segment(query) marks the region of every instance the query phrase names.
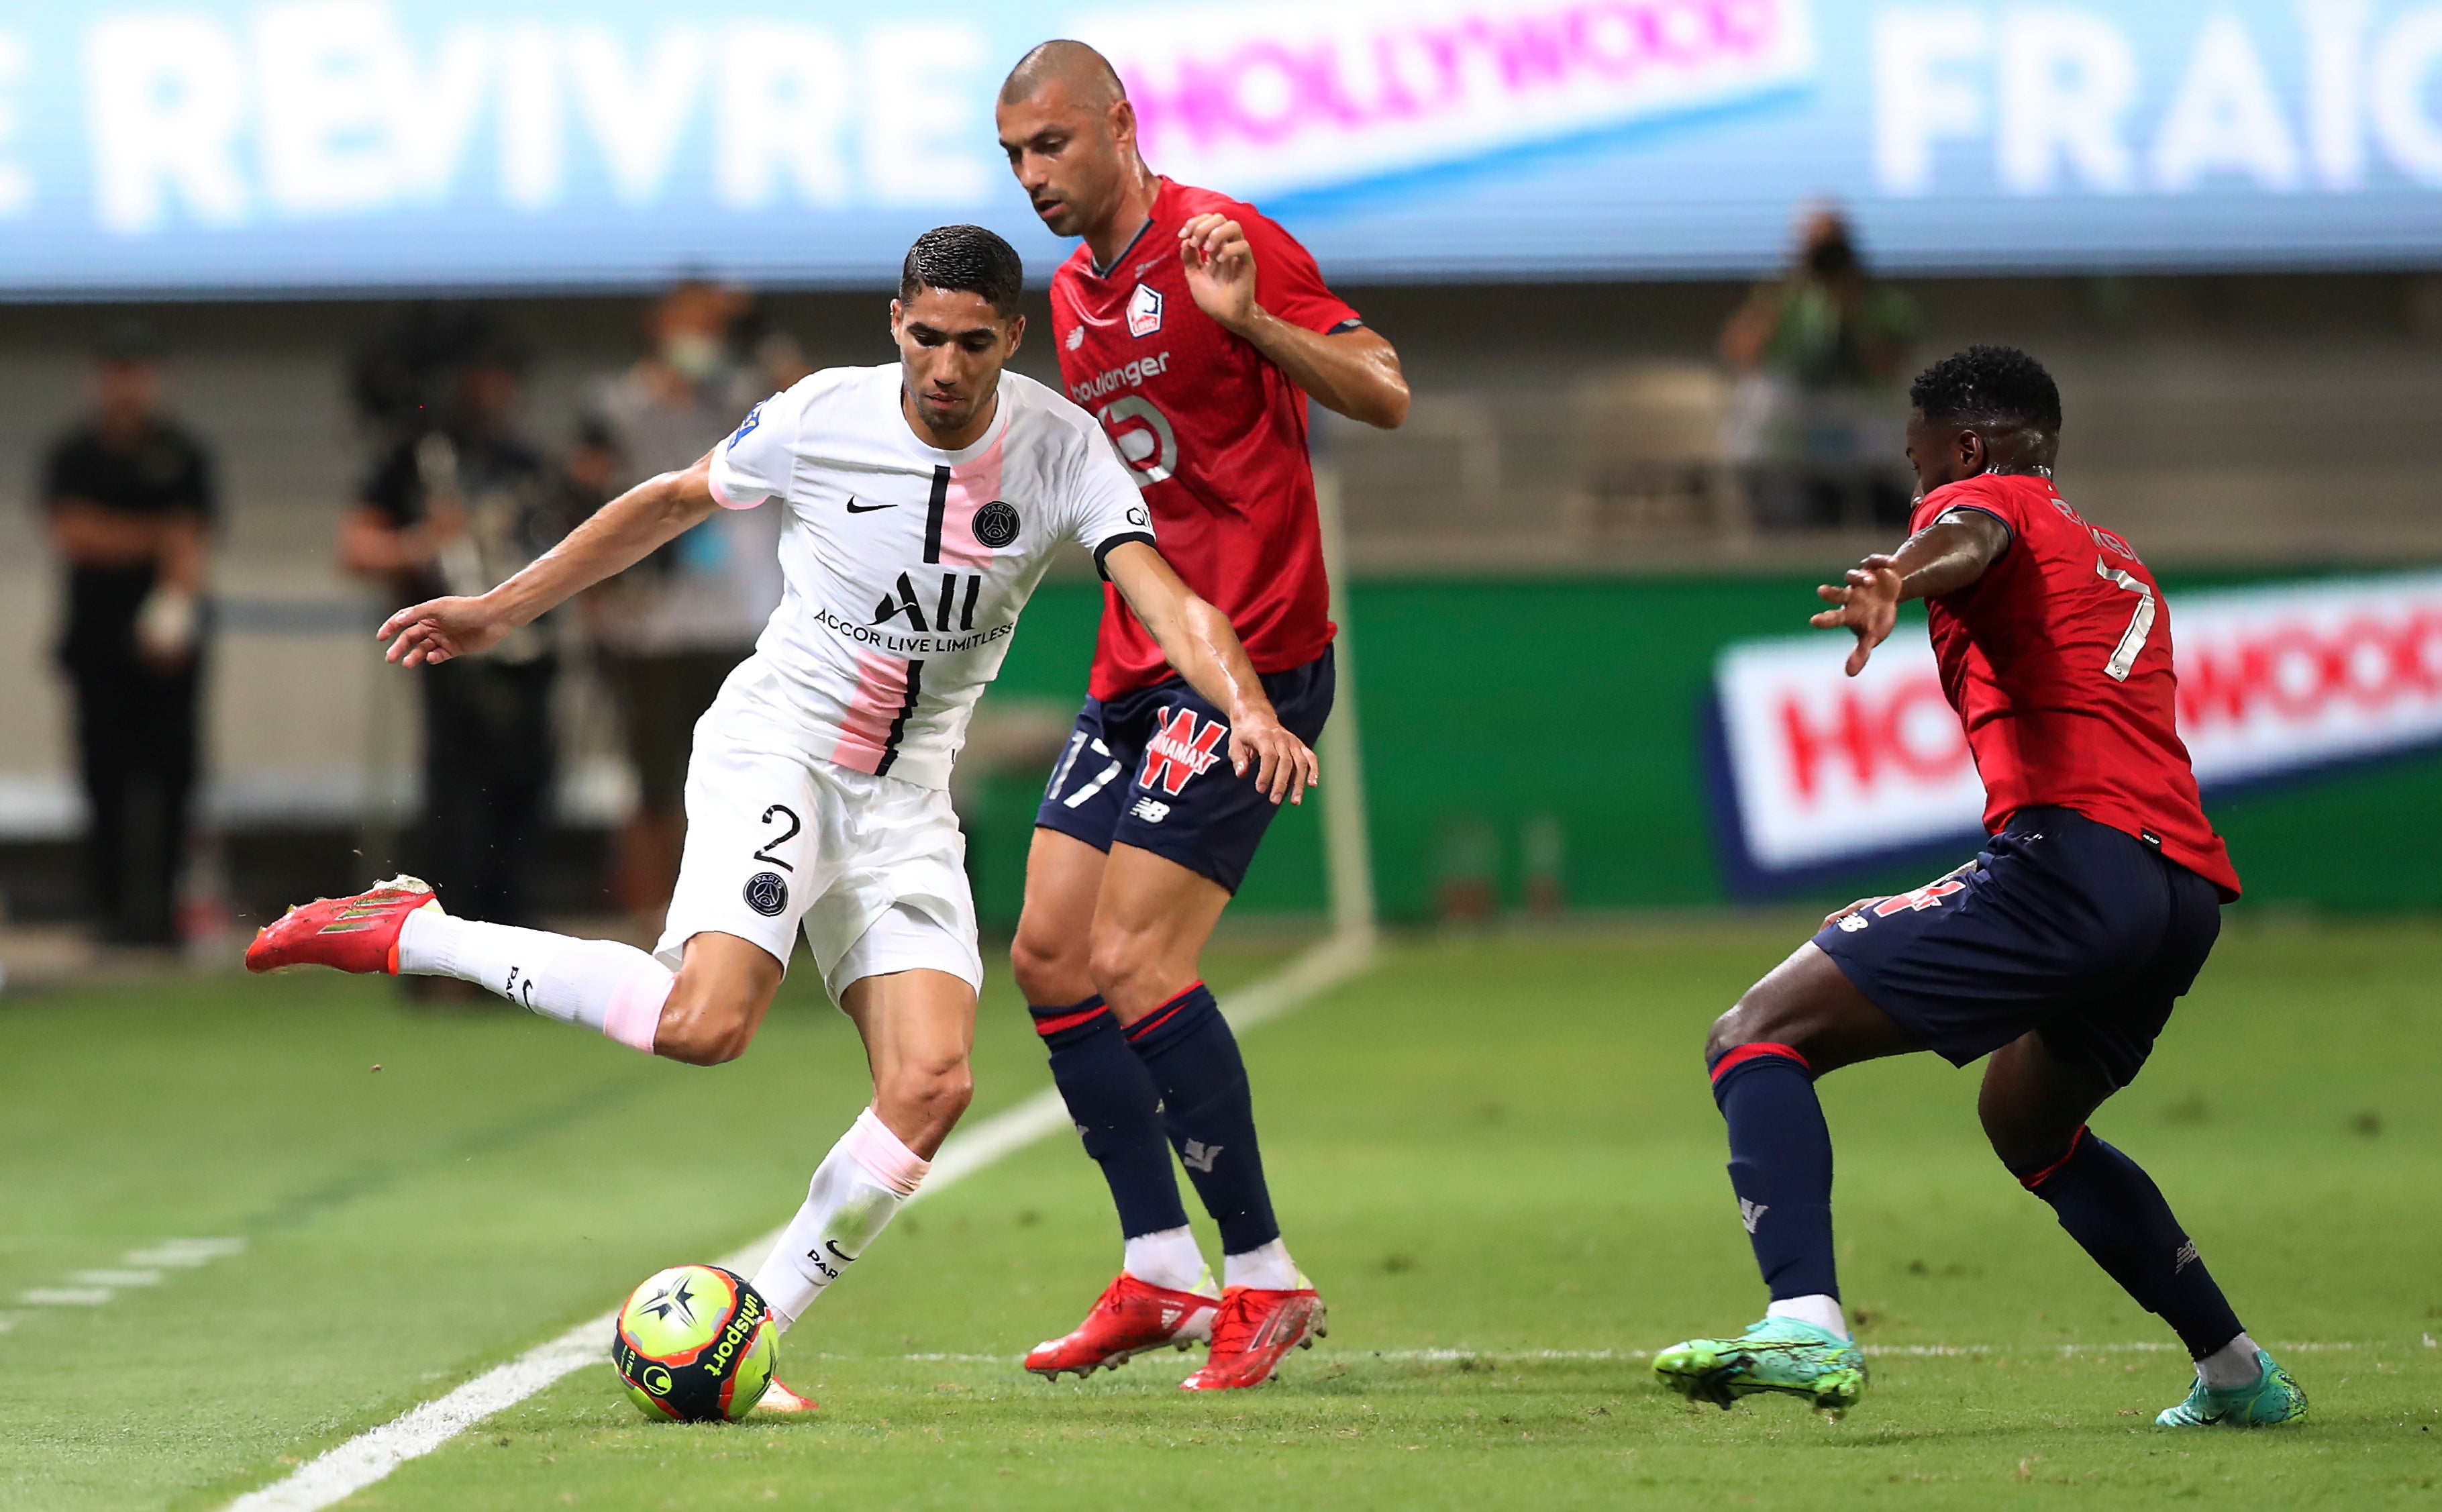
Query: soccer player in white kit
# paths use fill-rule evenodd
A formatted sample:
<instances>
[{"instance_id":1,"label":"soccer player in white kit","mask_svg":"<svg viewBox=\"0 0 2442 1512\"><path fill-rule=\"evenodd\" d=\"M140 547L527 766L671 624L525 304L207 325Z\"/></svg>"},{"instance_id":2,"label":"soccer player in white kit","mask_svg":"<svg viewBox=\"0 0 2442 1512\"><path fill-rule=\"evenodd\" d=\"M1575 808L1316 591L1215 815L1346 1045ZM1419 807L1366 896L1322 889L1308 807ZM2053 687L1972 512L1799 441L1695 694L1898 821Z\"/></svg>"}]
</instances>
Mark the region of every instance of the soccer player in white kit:
<instances>
[{"instance_id":1,"label":"soccer player in white kit","mask_svg":"<svg viewBox=\"0 0 2442 1512\"><path fill-rule=\"evenodd\" d=\"M438 599L399 611L382 627L391 661L413 667L482 651L577 592L631 565L718 510L780 501L785 595L756 645L696 728L685 791L688 835L665 929L655 951L448 917L424 882L399 877L360 895L300 906L259 933L246 958L253 972L298 964L458 977L650 1053L709 1066L742 1054L770 1006L800 927L830 995L860 1029L874 1078L874 1099L818 1167L804 1204L753 1281L785 1329L865 1250L920 1182L972 1095L968 1063L981 968L960 831L945 787L975 701L1000 666L1021 609L1061 546L1088 549L1187 682L1231 714L1230 760L1258 774L1272 801L1297 801L1317 777L1314 753L1281 725L1227 617L1187 590L1157 553L1139 490L1090 415L1047 387L1003 369L1024 336L1019 256L988 229L954 225L925 232L908 252L891 316L898 363L820 371L757 407L730 437L686 471L658 475L610 502L546 556L484 595ZM813 1406L775 1381L765 1405L798 1412Z\"/></svg>"}]
</instances>

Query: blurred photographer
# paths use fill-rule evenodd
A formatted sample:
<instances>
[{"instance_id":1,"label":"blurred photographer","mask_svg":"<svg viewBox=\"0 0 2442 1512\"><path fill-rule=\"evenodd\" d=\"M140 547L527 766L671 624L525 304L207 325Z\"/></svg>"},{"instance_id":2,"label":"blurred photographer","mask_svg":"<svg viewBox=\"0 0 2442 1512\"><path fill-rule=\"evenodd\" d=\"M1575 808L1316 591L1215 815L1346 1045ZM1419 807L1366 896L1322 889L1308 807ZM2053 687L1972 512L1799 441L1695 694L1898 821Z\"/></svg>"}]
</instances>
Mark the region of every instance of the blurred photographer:
<instances>
[{"instance_id":1,"label":"blurred photographer","mask_svg":"<svg viewBox=\"0 0 2442 1512\"><path fill-rule=\"evenodd\" d=\"M1739 382L1725 446L1741 474L1759 527L1769 530L1895 528L1905 523L1914 488L1893 460L1900 456L1906 404L1899 384L1919 322L1914 305L1902 292L1871 280L1857 251L1850 225L1839 210L1818 207L1802 220L1797 253L1781 280L1758 286L1729 320L1720 338L1721 358Z\"/></svg>"},{"instance_id":2,"label":"blurred photographer","mask_svg":"<svg viewBox=\"0 0 2442 1512\"><path fill-rule=\"evenodd\" d=\"M218 510L213 459L203 444L162 412L160 352L149 331L131 323L111 330L96 353L90 411L50 446L39 491L52 547L66 568L64 618L57 654L73 691L82 780L88 805L87 864L94 908L103 939L118 944L162 946L175 943L175 897L184 861L198 757L199 695L204 668L208 538Z\"/></svg>"},{"instance_id":3,"label":"blurred photographer","mask_svg":"<svg viewBox=\"0 0 2442 1512\"><path fill-rule=\"evenodd\" d=\"M675 881L683 831L683 790L690 732L732 668L748 654L781 595L778 515L772 511L722 511L591 594L589 618L621 717L629 761L638 780L638 806L619 836L617 892L624 909L657 925ZM618 459L613 493L661 472L685 469L738 425L753 405L808 372L793 342L761 327L749 294L693 279L677 284L650 308L645 322L646 352L630 367L602 382L592 398L589 428Z\"/></svg>"},{"instance_id":4,"label":"blurred photographer","mask_svg":"<svg viewBox=\"0 0 2442 1512\"><path fill-rule=\"evenodd\" d=\"M449 349L428 354L436 371L437 421L419 433L400 426L341 522L337 555L344 570L384 585L392 608L439 594L484 592L550 548L584 512L568 481L519 430L522 351L495 332L470 325ZM417 671L424 721L424 804L415 865L457 885L446 904L454 911L523 923L531 920L531 880L557 756L551 706L557 664L553 623L547 620L519 629L490 653Z\"/></svg>"}]
</instances>

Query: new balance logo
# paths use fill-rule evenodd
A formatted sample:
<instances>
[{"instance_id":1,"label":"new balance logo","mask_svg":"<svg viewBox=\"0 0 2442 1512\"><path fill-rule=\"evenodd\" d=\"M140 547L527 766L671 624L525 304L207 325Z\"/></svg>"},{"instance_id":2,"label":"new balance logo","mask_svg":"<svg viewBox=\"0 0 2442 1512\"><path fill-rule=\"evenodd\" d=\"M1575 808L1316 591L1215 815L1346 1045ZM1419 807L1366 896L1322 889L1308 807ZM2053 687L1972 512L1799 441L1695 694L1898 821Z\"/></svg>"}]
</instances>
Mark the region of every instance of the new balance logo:
<instances>
[{"instance_id":1,"label":"new balance logo","mask_svg":"<svg viewBox=\"0 0 2442 1512\"><path fill-rule=\"evenodd\" d=\"M1755 1233L1760 1218L1768 1210L1768 1205L1755 1203L1741 1197L1739 1204L1743 1227L1751 1236Z\"/></svg>"},{"instance_id":2,"label":"new balance logo","mask_svg":"<svg viewBox=\"0 0 2442 1512\"><path fill-rule=\"evenodd\" d=\"M1203 774L1220 758L1217 748L1229 731L1218 720L1201 721L1194 709L1180 708L1157 717L1157 731L1148 743L1137 786L1149 791L1157 787L1175 797L1192 776Z\"/></svg>"},{"instance_id":3,"label":"new balance logo","mask_svg":"<svg viewBox=\"0 0 2442 1512\"><path fill-rule=\"evenodd\" d=\"M1213 1172L1217 1159L1223 1149L1221 1145L1208 1145L1192 1139L1185 1142L1181 1158L1190 1169L1208 1175Z\"/></svg>"},{"instance_id":4,"label":"new balance logo","mask_svg":"<svg viewBox=\"0 0 2442 1512\"><path fill-rule=\"evenodd\" d=\"M1138 799L1129 811L1133 816L1147 823L1158 824L1166 818L1171 809L1170 805L1149 797Z\"/></svg>"},{"instance_id":5,"label":"new balance logo","mask_svg":"<svg viewBox=\"0 0 2442 1512\"><path fill-rule=\"evenodd\" d=\"M2199 1257L2193 1240L2183 1242L2175 1252L2175 1261L2174 1271L2175 1275L2183 1270L2186 1266L2198 1261Z\"/></svg>"}]
</instances>

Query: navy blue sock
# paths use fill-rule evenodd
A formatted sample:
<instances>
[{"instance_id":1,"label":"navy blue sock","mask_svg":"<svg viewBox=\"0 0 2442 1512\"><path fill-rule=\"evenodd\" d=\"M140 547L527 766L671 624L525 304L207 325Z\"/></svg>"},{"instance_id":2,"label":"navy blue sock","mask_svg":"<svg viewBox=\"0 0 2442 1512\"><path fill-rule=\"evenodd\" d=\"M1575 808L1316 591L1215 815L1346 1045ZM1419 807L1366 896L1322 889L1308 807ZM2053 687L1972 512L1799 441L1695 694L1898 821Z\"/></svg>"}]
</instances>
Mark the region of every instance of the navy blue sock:
<instances>
[{"instance_id":1,"label":"navy blue sock","mask_svg":"<svg viewBox=\"0 0 2442 1512\"><path fill-rule=\"evenodd\" d=\"M1030 1007L1035 1028L1047 1045L1053 1077L1087 1152L1101 1166L1118 1209L1124 1238L1180 1228L1188 1223L1166 1145L1160 1109L1161 1092L1100 995L1065 1007Z\"/></svg>"},{"instance_id":2,"label":"navy blue sock","mask_svg":"<svg viewBox=\"0 0 2442 1512\"><path fill-rule=\"evenodd\" d=\"M1262 1170L1247 1075L1235 1039L1208 988L1199 982L1128 1029L1126 1037L1160 1089L1167 1131L1209 1212L1217 1222L1225 1254L1239 1254L1260 1248L1280 1236Z\"/></svg>"},{"instance_id":3,"label":"navy blue sock","mask_svg":"<svg viewBox=\"0 0 2442 1512\"><path fill-rule=\"evenodd\" d=\"M1728 1170L1759 1266L1774 1301L1818 1294L1838 1298L1831 1213L1833 1153L1808 1064L1794 1048L1775 1043L1739 1046L1712 1064L1713 1095L1727 1122L1731 1159Z\"/></svg>"},{"instance_id":4,"label":"navy blue sock","mask_svg":"<svg viewBox=\"0 0 2442 1512\"><path fill-rule=\"evenodd\" d=\"M2154 1182L2132 1159L2081 1126L2064 1156L2036 1170L2014 1170L2025 1187L2052 1207L2063 1229L2141 1306L2167 1321L2196 1359L2221 1349L2244 1330Z\"/></svg>"}]
</instances>

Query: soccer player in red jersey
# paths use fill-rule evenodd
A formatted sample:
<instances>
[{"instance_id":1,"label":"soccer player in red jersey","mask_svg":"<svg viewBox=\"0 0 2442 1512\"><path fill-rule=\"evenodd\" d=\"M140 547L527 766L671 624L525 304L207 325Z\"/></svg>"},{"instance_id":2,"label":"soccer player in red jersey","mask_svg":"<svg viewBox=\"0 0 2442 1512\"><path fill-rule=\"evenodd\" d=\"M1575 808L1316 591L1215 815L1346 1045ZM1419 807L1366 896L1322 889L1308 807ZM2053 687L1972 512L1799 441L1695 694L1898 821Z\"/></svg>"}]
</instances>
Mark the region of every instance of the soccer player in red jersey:
<instances>
[{"instance_id":1,"label":"soccer player in red jersey","mask_svg":"<svg viewBox=\"0 0 2442 1512\"><path fill-rule=\"evenodd\" d=\"M1107 596L1086 701L1039 810L1012 961L1070 1114L1110 1186L1122 1226L1125 1266L1078 1329L1031 1352L1026 1367L1048 1377L1118 1364L1148 1349L1210 1339L1211 1354L1187 1389L1252 1387L1323 1327L1322 1305L1284 1246L1264 1178L1246 1073L1235 1041L1200 977L1199 954L1243 875L1278 803L1219 758L1228 720L1170 672L1123 602ZM1334 694L1333 634L1307 441L1306 399L1386 428L1404 420L1409 394L1393 348L1329 290L1307 251L1250 206L1155 175L1139 152L1133 109L1107 61L1084 44L1057 40L1032 49L1007 78L996 107L999 137L1013 172L1048 228L1084 242L1055 275L1051 294L1054 344L1069 397L1093 411L1134 473L1156 529L1193 587L1230 616L1285 726L1310 743L1319 737ZM1217 1294L1189 1226L1170 1160L1175 1145L1221 1233L1225 1284Z\"/></svg>"},{"instance_id":2,"label":"soccer player in red jersey","mask_svg":"<svg viewBox=\"0 0 2442 1512\"><path fill-rule=\"evenodd\" d=\"M2134 1078L2208 956L2239 880L2205 812L2178 731L2170 618L2153 576L2124 539L2084 520L2050 483L2062 418L2056 385L2035 360L2014 349L1977 346L1932 366L1912 386L1907 445L1922 487L1907 542L1822 589L1814 626L1853 631L1852 677L1892 629L1901 601L1925 599L1941 676L1988 792L1986 849L1972 863L1910 893L1851 903L1713 1025L1705 1053L1729 1136L1731 1183L1772 1299L1766 1317L1740 1338L1688 1340L1655 1357L1664 1383L1726 1409L1740 1395L1776 1390L1843 1409L1863 1391L1866 1368L1838 1303L1831 1221L1832 1147L1813 1082L1849 1064L1930 1048L1959 1066L1989 1054L1977 1110L1995 1153L2116 1283L2173 1328L2197 1364L2190 1395L2157 1418L2161 1427L2267 1425L2304 1417L2307 1402L2293 1378L2248 1336L2157 1188L2133 1160L2088 1131L2092 1111Z\"/></svg>"}]
</instances>

